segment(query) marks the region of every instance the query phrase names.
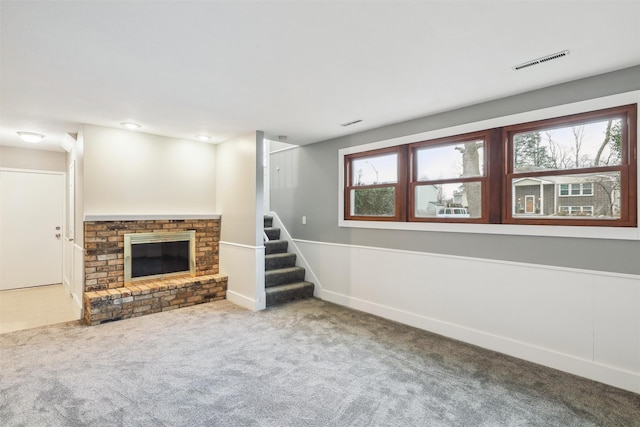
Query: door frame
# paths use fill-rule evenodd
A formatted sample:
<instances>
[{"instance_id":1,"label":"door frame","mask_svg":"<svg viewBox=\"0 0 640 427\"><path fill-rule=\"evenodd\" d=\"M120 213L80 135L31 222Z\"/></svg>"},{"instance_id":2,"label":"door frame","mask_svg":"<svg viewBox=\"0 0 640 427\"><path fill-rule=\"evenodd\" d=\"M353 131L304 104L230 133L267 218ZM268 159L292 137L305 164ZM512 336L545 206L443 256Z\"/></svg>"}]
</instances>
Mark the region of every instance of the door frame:
<instances>
[{"instance_id":1,"label":"door frame","mask_svg":"<svg viewBox=\"0 0 640 427\"><path fill-rule=\"evenodd\" d=\"M525 195L525 204L524 209L525 213L535 213L535 195ZM529 210L527 209L529 205L529 200L530 202L531 209Z\"/></svg>"}]
</instances>

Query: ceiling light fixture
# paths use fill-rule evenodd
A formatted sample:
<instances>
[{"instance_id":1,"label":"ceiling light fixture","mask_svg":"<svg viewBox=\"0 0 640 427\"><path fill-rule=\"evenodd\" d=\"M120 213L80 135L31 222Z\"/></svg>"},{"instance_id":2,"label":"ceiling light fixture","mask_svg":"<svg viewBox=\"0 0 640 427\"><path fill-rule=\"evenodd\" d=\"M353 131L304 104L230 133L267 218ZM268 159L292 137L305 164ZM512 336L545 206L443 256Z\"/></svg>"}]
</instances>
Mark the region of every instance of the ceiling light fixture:
<instances>
[{"instance_id":1,"label":"ceiling light fixture","mask_svg":"<svg viewBox=\"0 0 640 427\"><path fill-rule=\"evenodd\" d=\"M140 124L133 122L121 122L120 125L128 129L132 130L140 128L141 126Z\"/></svg>"},{"instance_id":2,"label":"ceiling light fixture","mask_svg":"<svg viewBox=\"0 0 640 427\"><path fill-rule=\"evenodd\" d=\"M200 135L196 135L196 139L200 140L201 141L207 141L211 140L211 137L208 135L202 134L198 134Z\"/></svg>"},{"instance_id":3,"label":"ceiling light fixture","mask_svg":"<svg viewBox=\"0 0 640 427\"><path fill-rule=\"evenodd\" d=\"M46 136L41 134L30 132L18 131L17 133L22 140L26 142L35 143L39 142Z\"/></svg>"}]
</instances>

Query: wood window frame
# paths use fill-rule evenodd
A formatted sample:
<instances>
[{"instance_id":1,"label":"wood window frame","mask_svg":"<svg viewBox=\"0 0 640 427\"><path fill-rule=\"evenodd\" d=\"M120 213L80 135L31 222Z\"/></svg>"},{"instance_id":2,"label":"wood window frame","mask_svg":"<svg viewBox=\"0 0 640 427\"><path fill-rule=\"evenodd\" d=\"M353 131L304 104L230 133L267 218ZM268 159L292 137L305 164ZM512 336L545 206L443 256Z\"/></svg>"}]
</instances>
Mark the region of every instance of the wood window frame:
<instances>
[{"instance_id":1,"label":"wood window frame","mask_svg":"<svg viewBox=\"0 0 640 427\"><path fill-rule=\"evenodd\" d=\"M620 106L473 132L349 154L344 155L344 183L343 188L344 220L427 223L461 223L606 227L637 227L637 103ZM581 125L616 118L622 119L621 138L621 165L560 169L548 169L536 171L514 172L514 151L513 136L518 133ZM620 174L620 219L551 218L542 216L522 217L514 216L512 183L515 178L539 178L547 176L569 176L612 172ZM484 176L418 181L416 151L423 147L454 144L475 139L484 139ZM482 212L480 218L415 217L415 189L418 185L455 183L460 182L482 182ZM354 160L383 155L396 152L398 161L397 183L359 186L352 185L352 164ZM355 189L377 188L395 187L395 216L375 216L351 215L351 191ZM594 197L596 192L593 183L591 193L585 196L581 182L580 196ZM575 197L569 184L567 197Z\"/></svg>"},{"instance_id":2,"label":"wood window frame","mask_svg":"<svg viewBox=\"0 0 640 427\"><path fill-rule=\"evenodd\" d=\"M409 177L408 198L408 221L412 222L465 223L497 223L500 219L500 209L491 209L491 207L500 206L501 164L500 133L496 128L482 131L458 135L413 143L408 145L409 149ZM416 217L415 188L420 185L431 184L465 183L468 182L481 182L481 215L477 218L453 218L431 217ZM417 175L418 169L416 152L422 148L444 146L458 144L475 140L483 140L484 170L482 176L472 177L461 177L442 179L419 180Z\"/></svg>"},{"instance_id":3,"label":"wood window frame","mask_svg":"<svg viewBox=\"0 0 640 427\"><path fill-rule=\"evenodd\" d=\"M637 227L637 104L617 107L509 126L503 128L503 138L506 171L503 184L503 223L508 224L568 226L596 226L619 227ZM620 219L609 219L535 218L514 217L512 210L513 197L512 186L513 179L554 176L581 175L601 172L620 172ZM513 138L515 134L562 127L575 126L601 120L613 119L622 118L621 135L621 164L614 166L603 166L567 169L551 169L540 171L514 172L514 149ZM569 186L569 197L572 196L571 186Z\"/></svg>"},{"instance_id":4,"label":"wood window frame","mask_svg":"<svg viewBox=\"0 0 640 427\"><path fill-rule=\"evenodd\" d=\"M407 145L401 145L392 147L350 154L344 157L344 175L345 179L344 194L344 216L345 220L373 221L390 221L397 222L406 221L407 173ZM354 160L380 156L393 153L397 154L397 181L394 185L390 183L370 185L352 185L353 171L352 165ZM351 215L351 199L350 194L352 190L359 189L390 188L395 188L395 216L375 216Z\"/></svg>"}]
</instances>

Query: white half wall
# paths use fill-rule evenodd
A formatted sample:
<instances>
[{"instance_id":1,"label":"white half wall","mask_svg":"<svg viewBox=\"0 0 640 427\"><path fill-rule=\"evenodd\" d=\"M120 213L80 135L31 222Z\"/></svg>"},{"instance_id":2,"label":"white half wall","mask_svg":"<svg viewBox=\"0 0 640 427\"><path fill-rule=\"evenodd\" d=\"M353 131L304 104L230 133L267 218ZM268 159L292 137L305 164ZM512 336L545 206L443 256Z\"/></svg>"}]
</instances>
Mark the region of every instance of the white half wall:
<instances>
[{"instance_id":1,"label":"white half wall","mask_svg":"<svg viewBox=\"0 0 640 427\"><path fill-rule=\"evenodd\" d=\"M227 292L227 299L235 304L250 310L255 311L265 309L266 299L264 284L264 246L260 247L254 247L230 243L220 241L219 246L220 272L228 275Z\"/></svg>"},{"instance_id":2,"label":"white half wall","mask_svg":"<svg viewBox=\"0 0 640 427\"><path fill-rule=\"evenodd\" d=\"M629 275L403 251L306 241L293 239L313 270L320 285L320 298L466 342L635 392L640 394L640 276Z\"/></svg>"},{"instance_id":3,"label":"white half wall","mask_svg":"<svg viewBox=\"0 0 640 427\"><path fill-rule=\"evenodd\" d=\"M211 214L216 212L216 145L152 135L132 131L85 125L83 130L84 152L84 215L166 214Z\"/></svg>"},{"instance_id":4,"label":"white half wall","mask_svg":"<svg viewBox=\"0 0 640 427\"><path fill-rule=\"evenodd\" d=\"M65 288L73 298L75 308L78 319L82 319L83 315L84 271L84 249L67 238L63 239L63 284Z\"/></svg>"},{"instance_id":5,"label":"white half wall","mask_svg":"<svg viewBox=\"0 0 640 427\"><path fill-rule=\"evenodd\" d=\"M265 308L264 280L264 247L262 239L263 219L263 173L262 168L263 136L262 132L253 132L232 139L218 145L216 169L217 177L216 206L221 215L220 262L220 273L229 275L227 299L250 310L260 310Z\"/></svg>"}]
</instances>

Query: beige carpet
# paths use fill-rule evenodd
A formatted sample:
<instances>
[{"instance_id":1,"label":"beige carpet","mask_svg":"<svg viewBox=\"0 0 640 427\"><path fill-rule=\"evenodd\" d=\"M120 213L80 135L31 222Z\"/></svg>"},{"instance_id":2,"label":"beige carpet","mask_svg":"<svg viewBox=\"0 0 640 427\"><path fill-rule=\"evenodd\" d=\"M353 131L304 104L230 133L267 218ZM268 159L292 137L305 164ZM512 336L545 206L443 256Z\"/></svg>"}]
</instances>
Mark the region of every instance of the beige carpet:
<instances>
[{"instance_id":1,"label":"beige carpet","mask_svg":"<svg viewBox=\"0 0 640 427\"><path fill-rule=\"evenodd\" d=\"M224 301L91 327L73 323L27 330L0 335L0 426L601 426L640 426L640 396L450 340L312 298L253 314Z\"/></svg>"}]
</instances>

